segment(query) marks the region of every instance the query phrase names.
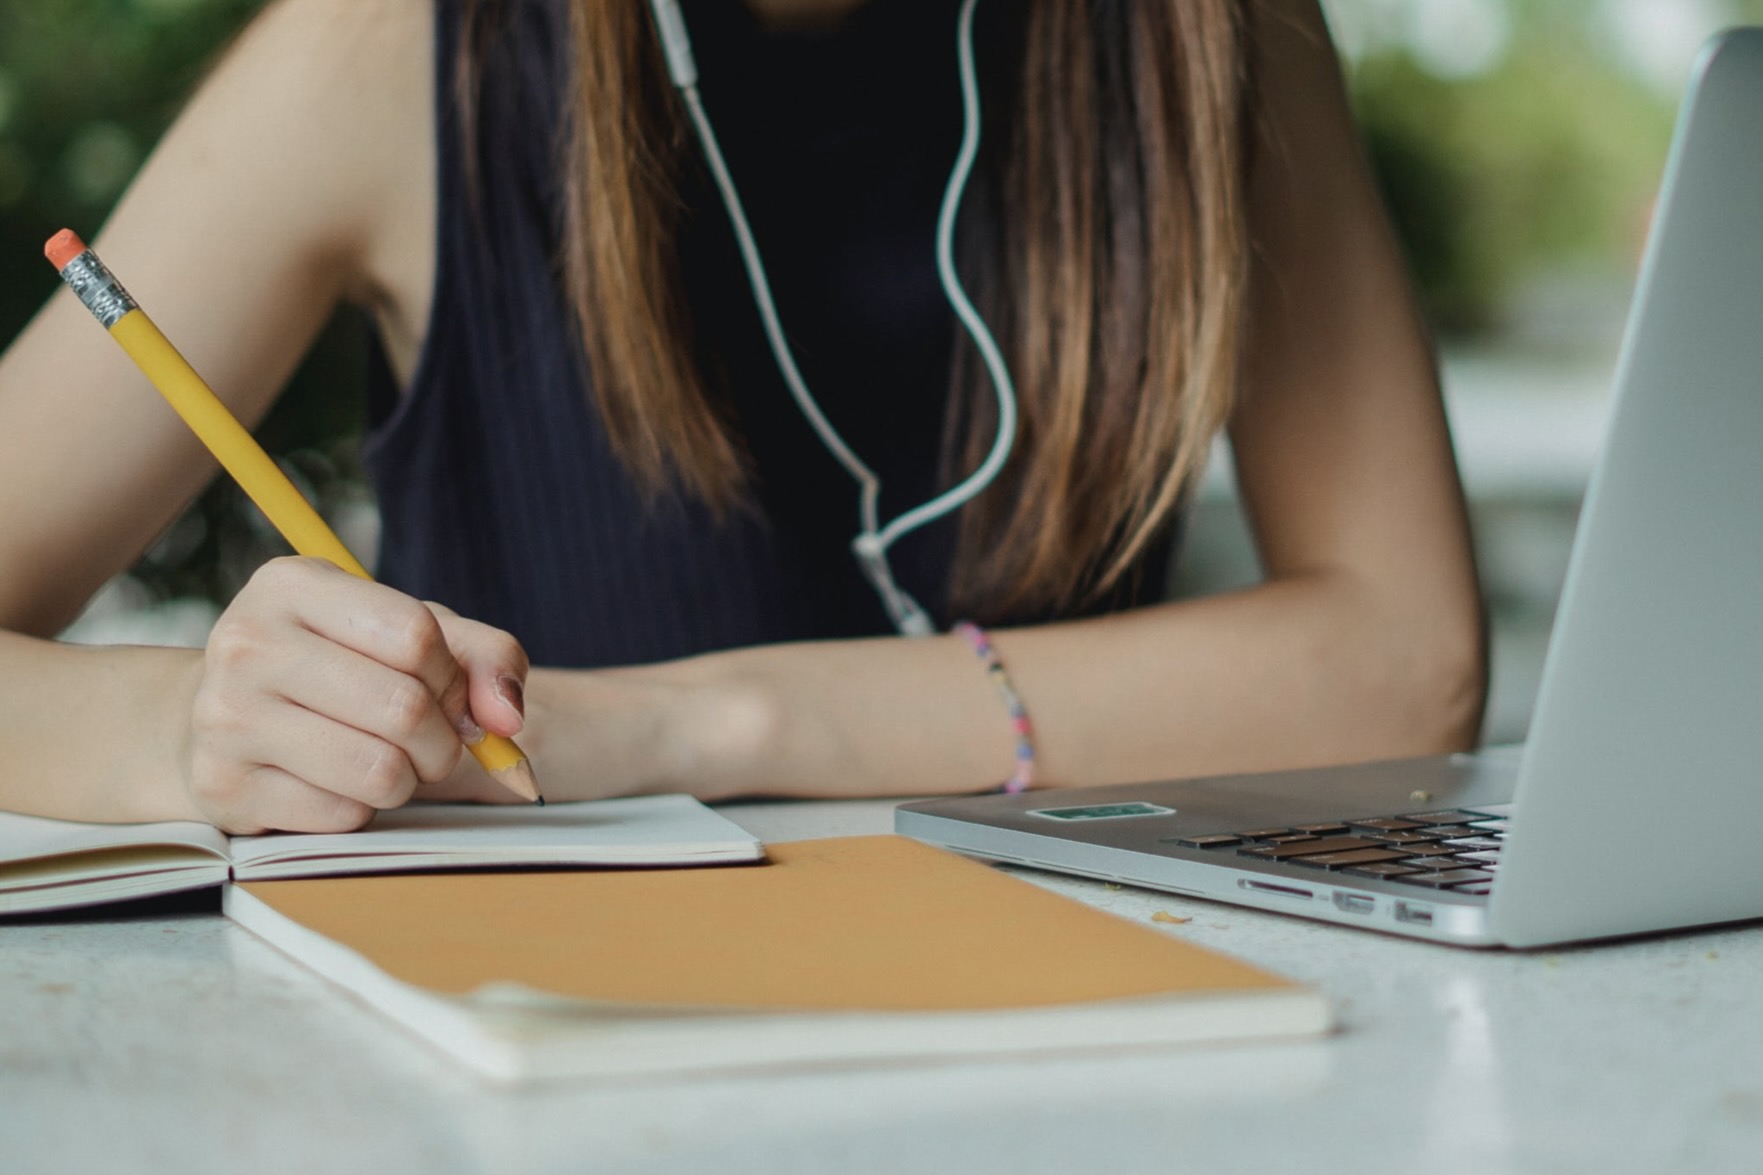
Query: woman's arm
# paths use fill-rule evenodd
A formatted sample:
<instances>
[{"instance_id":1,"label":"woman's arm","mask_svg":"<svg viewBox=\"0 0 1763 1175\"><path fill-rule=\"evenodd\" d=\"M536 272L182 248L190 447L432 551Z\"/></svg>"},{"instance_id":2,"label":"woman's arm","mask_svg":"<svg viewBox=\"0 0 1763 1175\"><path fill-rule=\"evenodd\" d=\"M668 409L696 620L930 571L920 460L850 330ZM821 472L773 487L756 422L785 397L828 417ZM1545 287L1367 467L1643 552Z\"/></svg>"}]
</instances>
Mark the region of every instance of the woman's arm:
<instances>
[{"instance_id":1,"label":"woman's arm","mask_svg":"<svg viewBox=\"0 0 1763 1175\"><path fill-rule=\"evenodd\" d=\"M1262 15L1260 73L1265 132L1250 201L1257 251L1244 398L1230 428L1238 478L1267 577L1245 591L1087 620L992 634L1036 725L1039 780L1049 784L1088 784L1442 752L1475 740L1484 696L1483 627L1468 527L1428 341L1356 136L1335 59L1318 9L1308 1ZM535 675L529 744L557 790L576 782L595 791L689 787L707 796L935 793L997 785L1010 773L1014 736L981 666L959 637L767 646L641 669Z\"/></svg>"},{"instance_id":2,"label":"woman's arm","mask_svg":"<svg viewBox=\"0 0 1763 1175\"><path fill-rule=\"evenodd\" d=\"M512 640L309 560L276 560L228 607L205 650L81 649L48 641L106 579L127 567L215 473L214 461L71 295L60 291L0 359L0 763L0 807L64 817L126 821L199 816L231 829L352 827L408 797L419 782L446 777L459 758L467 704L501 734L517 729L520 717L493 694L497 676L525 671ZM259 421L339 300L354 300L377 311L395 361L408 369L425 321L433 263L432 9L427 0L280 0L249 28L160 145L96 242L105 259L242 420Z\"/></svg>"},{"instance_id":3,"label":"woman's arm","mask_svg":"<svg viewBox=\"0 0 1763 1175\"><path fill-rule=\"evenodd\" d=\"M421 36L421 3L348 4L345 0L283 0L247 29L153 154L94 243L106 261L247 427L260 421L340 299L390 304L381 291L369 288L395 206L386 189L407 169L415 186L430 186L426 123L397 128L398 88L410 86L412 36ZM0 359L0 493L7 519L0 559L0 619L9 627L48 636L73 619L91 593L140 554L215 474L217 465L136 369L67 291L58 291Z\"/></svg>"}]
</instances>

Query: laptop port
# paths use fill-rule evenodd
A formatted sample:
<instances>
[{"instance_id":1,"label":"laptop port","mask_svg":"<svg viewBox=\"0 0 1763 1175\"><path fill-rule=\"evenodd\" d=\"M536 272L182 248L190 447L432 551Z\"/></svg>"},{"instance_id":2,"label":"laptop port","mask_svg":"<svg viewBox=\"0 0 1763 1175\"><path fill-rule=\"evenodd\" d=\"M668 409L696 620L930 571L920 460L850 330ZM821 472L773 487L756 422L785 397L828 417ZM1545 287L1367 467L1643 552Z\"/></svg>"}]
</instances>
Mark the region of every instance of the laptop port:
<instances>
[{"instance_id":1,"label":"laptop port","mask_svg":"<svg viewBox=\"0 0 1763 1175\"><path fill-rule=\"evenodd\" d=\"M1395 905L1395 918L1399 922L1428 926L1433 925L1434 917L1432 908L1428 906L1411 904L1404 901L1397 901Z\"/></svg>"},{"instance_id":2,"label":"laptop port","mask_svg":"<svg viewBox=\"0 0 1763 1175\"><path fill-rule=\"evenodd\" d=\"M1357 914L1371 914L1375 907L1375 899L1367 895L1342 892L1336 892L1333 898L1333 904L1340 910Z\"/></svg>"},{"instance_id":3,"label":"laptop port","mask_svg":"<svg viewBox=\"0 0 1763 1175\"><path fill-rule=\"evenodd\" d=\"M1238 884L1243 888L1254 891L1285 897L1292 897L1307 900L1314 896L1311 891L1295 887L1241 879Z\"/></svg>"}]
</instances>

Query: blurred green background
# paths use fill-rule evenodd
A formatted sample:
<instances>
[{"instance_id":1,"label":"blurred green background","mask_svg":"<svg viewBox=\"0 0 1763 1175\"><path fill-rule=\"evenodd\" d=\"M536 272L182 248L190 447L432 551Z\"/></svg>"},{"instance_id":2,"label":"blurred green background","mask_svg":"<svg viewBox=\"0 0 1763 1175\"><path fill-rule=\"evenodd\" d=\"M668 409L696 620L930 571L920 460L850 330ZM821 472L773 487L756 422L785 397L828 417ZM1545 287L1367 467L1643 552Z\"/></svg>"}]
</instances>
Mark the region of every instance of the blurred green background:
<instances>
[{"instance_id":1,"label":"blurred green background","mask_svg":"<svg viewBox=\"0 0 1763 1175\"><path fill-rule=\"evenodd\" d=\"M1535 667L1601 417L1597 417L1678 102L1698 43L1723 24L1763 22L1763 0L1324 0L1374 165L1446 359L1446 389L1477 520L1485 583L1496 613L1534 649L1496 662ZM0 341L12 338L55 286L40 244L63 224L91 235L202 72L262 0L0 0ZM260 434L331 516L370 517L354 451L360 419L363 323L347 314L333 324ZM111 594L136 613L160 600L185 611L158 632L165 639L200 642L215 611L263 558L282 549L235 490L223 482L213 487ZM1207 590L1254 574L1238 523L1208 531L1207 510L1230 511L1228 475L1202 501L1181 574L1185 589ZM1568 456L1539 449L1526 473L1482 460L1524 453L1537 433L1576 430L1587 438ZM1519 734L1529 702L1521 684L1493 733ZM1560 406L1577 387L1591 412ZM82 639L115 638L115 630L98 626ZM1549 412L1577 422L1563 430Z\"/></svg>"}]
</instances>

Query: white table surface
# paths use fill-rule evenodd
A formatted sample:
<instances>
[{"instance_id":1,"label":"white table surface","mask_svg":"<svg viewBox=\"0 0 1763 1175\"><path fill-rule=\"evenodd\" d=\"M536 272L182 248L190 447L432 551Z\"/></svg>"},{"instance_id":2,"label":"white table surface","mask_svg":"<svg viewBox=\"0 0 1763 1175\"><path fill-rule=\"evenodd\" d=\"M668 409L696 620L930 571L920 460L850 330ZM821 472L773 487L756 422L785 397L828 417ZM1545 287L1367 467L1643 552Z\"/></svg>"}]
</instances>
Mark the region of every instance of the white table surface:
<instances>
[{"instance_id":1,"label":"white table surface","mask_svg":"<svg viewBox=\"0 0 1763 1175\"><path fill-rule=\"evenodd\" d=\"M524 1172L528 1171L991 1172L1313 1171L1421 1175L1514 1172L1756 1173L1763 1162L1763 925L1534 953L1469 952L1137 890L1023 872L1055 890L1319 986L1335 1001L1344 1029L1331 1039L1060 1057L590 1083L507 1092L482 1085L394 1026L208 909L92 914L0 923L0 1172ZM892 830L890 803L732 805L727 813L768 841ZM1149 923L1159 910L1191 922Z\"/></svg>"}]
</instances>

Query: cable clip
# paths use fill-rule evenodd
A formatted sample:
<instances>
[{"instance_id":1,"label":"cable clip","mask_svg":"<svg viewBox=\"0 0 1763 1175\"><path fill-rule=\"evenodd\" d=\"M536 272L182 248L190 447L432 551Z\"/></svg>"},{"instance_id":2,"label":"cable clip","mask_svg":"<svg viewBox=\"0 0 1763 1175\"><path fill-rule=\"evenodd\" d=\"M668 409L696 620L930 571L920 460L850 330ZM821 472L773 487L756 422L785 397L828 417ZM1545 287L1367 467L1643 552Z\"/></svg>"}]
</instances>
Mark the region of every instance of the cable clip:
<instances>
[{"instance_id":1,"label":"cable clip","mask_svg":"<svg viewBox=\"0 0 1763 1175\"><path fill-rule=\"evenodd\" d=\"M936 634L936 626L926 611L895 582L888 560L886 546L878 535L865 531L852 540L851 547L860 567L876 591L897 631L904 636L927 636Z\"/></svg>"}]
</instances>

